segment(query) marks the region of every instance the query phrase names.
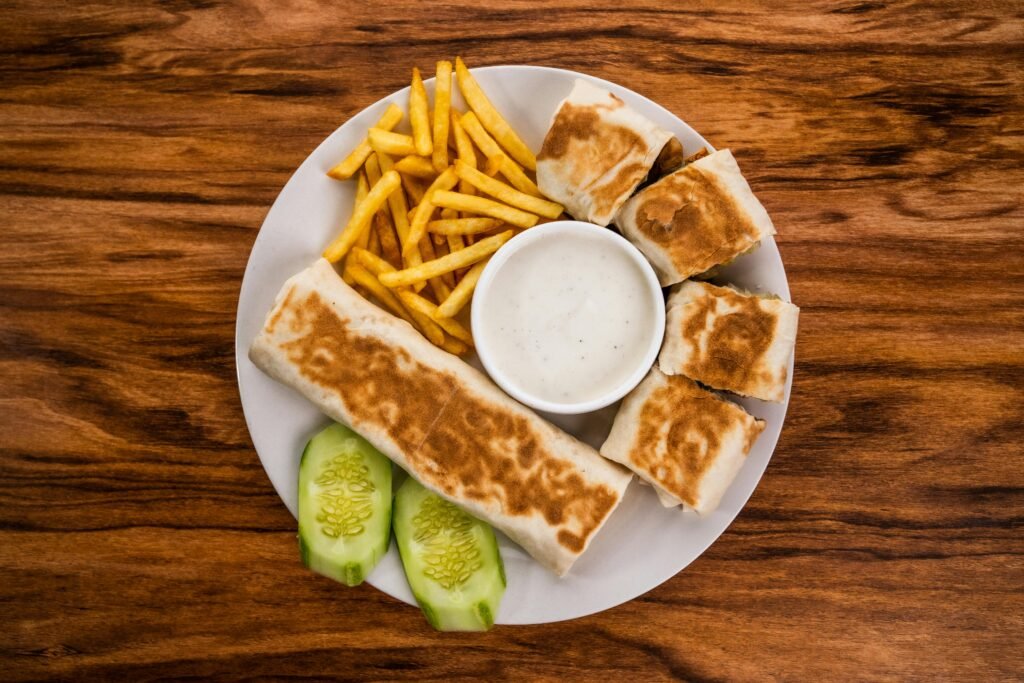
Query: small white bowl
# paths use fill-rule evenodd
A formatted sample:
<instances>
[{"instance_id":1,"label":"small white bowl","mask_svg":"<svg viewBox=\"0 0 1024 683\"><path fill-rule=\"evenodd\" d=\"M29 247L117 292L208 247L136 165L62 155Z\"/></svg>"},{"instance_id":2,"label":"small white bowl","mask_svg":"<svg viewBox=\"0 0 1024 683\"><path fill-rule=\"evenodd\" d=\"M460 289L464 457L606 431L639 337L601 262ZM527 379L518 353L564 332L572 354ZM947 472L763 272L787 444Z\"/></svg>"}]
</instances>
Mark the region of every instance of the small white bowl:
<instances>
[{"instance_id":1,"label":"small white bowl","mask_svg":"<svg viewBox=\"0 0 1024 683\"><path fill-rule=\"evenodd\" d=\"M490 377L507 393L520 402L541 411L562 414L584 414L603 408L622 398L644 378L652 366L660 350L663 339L665 322L664 298L656 273L641 252L628 241L610 229L579 221L558 221L541 225L521 233L508 242L493 256L483 272L476 286L472 306L472 325L477 354ZM624 257L632 260L639 268L643 276L649 298L646 304L651 306L654 324L650 326L646 351L624 381L605 394L584 402L558 403L534 395L520 388L503 369L488 344L489 335L482 329L483 312L488 303L496 275L510 259L528 245L560 237L567 234L594 237L605 241Z\"/></svg>"}]
</instances>

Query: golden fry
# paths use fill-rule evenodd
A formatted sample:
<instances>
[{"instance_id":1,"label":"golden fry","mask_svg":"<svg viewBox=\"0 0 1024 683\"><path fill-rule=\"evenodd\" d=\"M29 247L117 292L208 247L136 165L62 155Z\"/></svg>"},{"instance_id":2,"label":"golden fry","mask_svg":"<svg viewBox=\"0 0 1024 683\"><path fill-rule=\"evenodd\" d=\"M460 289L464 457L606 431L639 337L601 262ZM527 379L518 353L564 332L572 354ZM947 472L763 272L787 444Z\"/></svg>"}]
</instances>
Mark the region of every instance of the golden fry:
<instances>
[{"instance_id":1,"label":"golden fry","mask_svg":"<svg viewBox=\"0 0 1024 683\"><path fill-rule=\"evenodd\" d=\"M357 263L353 262L347 264L345 270L355 282L366 289L395 315L404 319L415 327L415 323L413 319L401 304L394 294L380 283L377 277Z\"/></svg>"},{"instance_id":2,"label":"golden fry","mask_svg":"<svg viewBox=\"0 0 1024 683\"><path fill-rule=\"evenodd\" d=\"M435 304L424 298L407 290L397 290L397 295L409 311L417 311L431 318L446 332L454 338L473 347L473 339L469 330L452 318L436 318L437 307Z\"/></svg>"},{"instance_id":3,"label":"golden fry","mask_svg":"<svg viewBox=\"0 0 1024 683\"><path fill-rule=\"evenodd\" d=\"M461 59L457 56L455 65L458 84L464 98L479 118L484 127L490 132L512 157L529 170L536 170L536 159L533 153L494 107Z\"/></svg>"},{"instance_id":4,"label":"golden fry","mask_svg":"<svg viewBox=\"0 0 1024 683\"><path fill-rule=\"evenodd\" d=\"M414 155L416 151L412 137L404 134L387 131L377 128L370 128L368 132L368 139L372 148L385 153L400 156Z\"/></svg>"},{"instance_id":5,"label":"golden fry","mask_svg":"<svg viewBox=\"0 0 1024 683\"><path fill-rule=\"evenodd\" d=\"M428 232L444 235L457 236L476 234L491 231L502 225L502 221L492 218L475 217L471 218L441 219L428 222L427 227Z\"/></svg>"},{"instance_id":6,"label":"golden fry","mask_svg":"<svg viewBox=\"0 0 1024 683\"><path fill-rule=\"evenodd\" d=\"M403 247L403 253L410 249L414 249L416 244L421 240L426 231L426 226L434 210L433 198L437 192L449 190L457 184L458 178L454 169L449 167L435 179L416 208L415 214L411 223L408 242Z\"/></svg>"},{"instance_id":7,"label":"golden fry","mask_svg":"<svg viewBox=\"0 0 1024 683\"><path fill-rule=\"evenodd\" d=\"M364 172L367 182L367 189L370 189L380 181L381 177L381 173L378 159L376 153L371 153L364 166ZM375 232L371 229L366 231L357 244L362 248L366 248L368 243L371 232ZM387 208L383 207L375 213L374 217L371 221L371 226L378 216L387 214ZM357 202L358 204L359 193L357 187Z\"/></svg>"},{"instance_id":8,"label":"golden fry","mask_svg":"<svg viewBox=\"0 0 1024 683\"><path fill-rule=\"evenodd\" d=\"M393 192L388 201L392 220L401 245L403 247L408 237L409 225L407 218L408 208L404 192ZM393 162L390 156L378 150L374 150L377 154L382 170L387 171L393 169ZM404 265L410 267L423 263L419 252L410 254L404 261ZM425 283L418 283L415 287L417 292L425 287Z\"/></svg>"},{"instance_id":9,"label":"golden fry","mask_svg":"<svg viewBox=\"0 0 1024 683\"><path fill-rule=\"evenodd\" d=\"M409 98L409 113L416 153L424 157L431 154L433 147L430 128L430 120L428 116L428 100L419 69L414 66Z\"/></svg>"},{"instance_id":10,"label":"golden fry","mask_svg":"<svg viewBox=\"0 0 1024 683\"><path fill-rule=\"evenodd\" d=\"M544 196L536 185L526 174L522 169L504 154L489 157L485 173L492 177L500 172L512 186L521 192L535 197L544 198Z\"/></svg>"},{"instance_id":11,"label":"golden fry","mask_svg":"<svg viewBox=\"0 0 1024 683\"><path fill-rule=\"evenodd\" d=\"M373 151L369 141L366 138L341 162L328 171L327 175L338 180L344 180L349 178L353 175L362 167L369 155ZM403 119L403 113L399 106L392 103L388 107L383 115L374 126L380 130L390 131Z\"/></svg>"},{"instance_id":12,"label":"golden fry","mask_svg":"<svg viewBox=\"0 0 1024 683\"><path fill-rule=\"evenodd\" d=\"M422 200L426 191L419 181L410 176L402 175L402 183L411 202L414 206L419 204Z\"/></svg>"},{"instance_id":13,"label":"golden fry","mask_svg":"<svg viewBox=\"0 0 1024 683\"><path fill-rule=\"evenodd\" d=\"M468 350L466 346L456 339L450 338L446 338L444 341L439 347L453 355L460 356Z\"/></svg>"},{"instance_id":14,"label":"golden fry","mask_svg":"<svg viewBox=\"0 0 1024 683\"><path fill-rule=\"evenodd\" d=\"M432 180L437 174L434 169L430 159L422 156L409 155L394 163L394 169L403 174L427 180Z\"/></svg>"},{"instance_id":15,"label":"golden fry","mask_svg":"<svg viewBox=\"0 0 1024 683\"><path fill-rule=\"evenodd\" d=\"M455 142L458 159L463 161L473 167L477 167L477 160L472 141L461 124L460 117L455 109L451 109L450 116L450 124L452 136Z\"/></svg>"},{"instance_id":16,"label":"golden fry","mask_svg":"<svg viewBox=\"0 0 1024 683\"><path fill-rule=\"evenodd\" d=\"M434 316L436 320L442 318L452 318L459 313L471 298L476 285L483 271L490 259L488 258L477 263L467 272L448 298L440 304Z\"/></svg>"},{"instance_id":17,"label":"golden fry","mask_svg":"<svg viewBox=\"0 0 1024 683\"><path fill-rule=\"evenodd\" d=\"M332 262L336 262L346 254L349 249L361 239L363 232L368 231L373 215L384 205L388 198L400 185L399 173L389 170L369 192L363 202L356 205L345 229L339 237L324 251L323 256Z\"/></svg>"},{"instance_id":18,"label":"golden fry","mask_svg":"<svg viewBox=\"0 0 1024 683\"><path fill-rule=\"evenodd\" d=\"M433 194L431 200L435 205L465 212L469 212L493 217L515 226L525 228L531 227L537 223L538 216L483 197L467 195L448 191L438 191Z\"/></svg>"},{"instance_id":19,"label":"golden fry","mask_svg":"<svg viewBox=\"0 0 1024 683\"><path fill-rule=\"evenodd\" d=\"M495 252L513 236L514 232L509 230L502 233L480 241L472 246L441 258L410 268L400 271L381 275L381 283L388 287L400 287L420 282L474 263Z\"/></svg>"},{"instance_id":20,"label":"golden fry","mask_svg":"<svg viewBox=\"0 0 1024 683\"><path fill-rule=\"evenodd\" d=\"M447 284L442 280L443 273L428 278L428 283L437 301L442 301L450 295L451 291ZM419 249L424 262L429 263L438 260L434 247L431 240L422 240L419 244Z\"/></svg>"},{"instance_id":21,"label":"golden fry","mask_svg":"<svg viewBox=\"0 0 1024 683\"><path fill-rule=\"evenodd\" d=\"M462 128L485 157L490 158L497 155L507 156L494 139L489 135L480 122L475 113L471 111L463 115L460 120Z\"/></svg>"},{"instance_id":22,"label":"golden fry","mask_svg":"<svg viewBox=\"0 0 1024 683\"><path fill-rule=\"evenodd\" d=\"M374 224L374 230L377 236L380 247L380 254L383 258L397 267L401 267L402 263L401 253L398 244L395 231L387 212L379 212L375 215Z\"/></svg>"},{"instance_id":23,"label":"golden fry","mask_svg":"<svg viewBox=\"0 0 1024 683\"><path fill-rule=\"evenodd\" d=\"M379 238L379 234L376 229L367 230L369 237L366 247L371 253L380 254L381 252L381 246ZM374 217L373 221L374 227L382 212L377 212Z\"/></svg>"},{"instance_id":24,"label":"golden fry","mask_svg":"<svg viewBox=\"0 0 1024 683\"><path fill-rule=\"evenodd\" d=\"M402 303L404 307L412 317L411 323L433 343L439 346L443 343L444 336L439 323L433 320L431 316L413 308L406 306ZM378 256L366 250L356 249L351 253L355 260L356 264L364 268L378 278L383 273L395 272L394 267ZM404 292L417 296L408 290L402 289L396 289L393 293L400 296Z\"/></svg>"},{"instance_id":25,"label":"golden fry","mask_svg":"<svg viewBox=\"0 0 1024 683\"><path fill-rule=\"evenodd\" d=\"M471 184L478 189L494 197L511 206L548 218L556 218L561 215L564 209L563 205L523 193L504 183L487 175L459 160L456 165L455 171L459 178Z\"/></svg>"},{"instance_id":26,"label":"golden fry","mask_svg":"<svg viewBox=\"0 0 1024 683\"><path fill-rule=\"evenodd\" d=\"M443 60L436 63L436 72L433 123L433 143L432 162L435 169L439 174L449 166L448 156L449 109L450 105L452 78L452 66L449 61Z\"/></svg>"}]
</instances>

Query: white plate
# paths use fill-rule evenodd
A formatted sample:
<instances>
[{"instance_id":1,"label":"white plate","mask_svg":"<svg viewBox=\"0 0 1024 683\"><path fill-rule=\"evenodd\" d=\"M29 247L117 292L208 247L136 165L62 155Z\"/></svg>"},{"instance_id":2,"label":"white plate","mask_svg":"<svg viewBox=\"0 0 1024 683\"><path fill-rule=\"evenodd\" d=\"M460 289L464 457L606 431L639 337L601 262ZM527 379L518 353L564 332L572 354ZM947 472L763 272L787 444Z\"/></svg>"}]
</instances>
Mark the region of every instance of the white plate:
<instances>
[{"instance_id":1,"label":"white plate","mask_svg":"<svg viewBox=\"0 0 1024 683\"><path fill-rule=\"evenodd\" d=\"M305 442L328 422L322 414L295 392L267 377L248 360L247 351L285 279L310 265L341 227L351 210L355 183L332 181L324 172L349 153L392 101L407 109L407 87L363 110L331 134L301 165L283 189L268 214L253 247L242 283L236 325L236 358L240 395L251 438L269 478L291 513L296 513L298 464ZM751 400L738 400L753 414L766 420L768 424L715 513L702 517L661 506L651 488L633 482L621 504L568 575L559 580L506 538L499 538L509 583L496 622L503 624L547 623L579 617L617 606L661 584L692 562L724 531L754 491L778 441L791 389L787 382L785 402L777 405ZM652 101L621 86L575 72L542 67L502 66L477 69L472 71L489 97L531 148L538 151L557 103L569 93L574 79L583 78L608 89L658 125L677 134L687 155L709 144L683 121ZM752 290L774 292L789 300L789 291L781 259L772 240L752 254L733 262L723 279ZM552 421L598 448L609 430L616 405L585 416L548 416ZM367 581L377 588L409 604L414 604L394 545ZM466 110L457 88L453 88L453 104ZM433 81L426 82L432 95Z\"/></svg>"}]
</instances>

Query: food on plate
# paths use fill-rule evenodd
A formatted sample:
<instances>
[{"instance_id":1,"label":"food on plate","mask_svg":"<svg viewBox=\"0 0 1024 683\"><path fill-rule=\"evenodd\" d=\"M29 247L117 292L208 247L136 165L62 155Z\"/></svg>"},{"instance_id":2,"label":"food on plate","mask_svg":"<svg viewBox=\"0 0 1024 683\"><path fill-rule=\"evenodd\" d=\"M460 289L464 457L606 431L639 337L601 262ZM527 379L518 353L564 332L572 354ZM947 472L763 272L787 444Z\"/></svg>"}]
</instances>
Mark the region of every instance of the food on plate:
<instances>
[{"instance_id":1,"label":"food on plate","mask_svg":"<svg viewBox=\"0 0 1024 683\"><path fill-rule=\"evenodd\" d=\"M436 177L417 206L410 226L409 241L404 249L416 248L422 239L427 229L427 224L436 207L433 202L434 195L440 190L449 190L457 184L459 179L454 169L449 167Z\"/></svg>"},{"instance_id":2,"label":"food on plate","mask_svg":"<svg viewBox=\"0 0 1024 683\"><path fill-rule=\"evenodd\" d=\"M489 157L487 162L486 175L493 177L499 173L504 176L509 183L519 191L529 195L543 198L543 195L537 186L526 174L521 168L505 155L500 153Z\"/></svg>"},{"instance_id":3,"label":"food on plate","mask_svg":"<svg viewBox=\"0 0 1024 683\"><path fill-rule=\"evenodd\" d=\"M660 322L664 305L660 290L652 286L650 272L632 255L636 252L620 237L595 225L586 230L527 233L521 242L495 270L473 314L487 369L501 374L504 384L523 394L554 404L569 405L597 401L611 394L649 367L652 357L652 344L661 343Z\"/></svg>"},{"instance_id":4,"label":"food on plate","mask_svg":"<svg viewBox=\"0 0 1024 683\"><path fill-rule=\"evenodd\" d=\"M429 108L428 98L419 69L414 66L409 98L409 108L410 120L416 152L420 157L427 157L431 155L433 148L431 122L428 112Z\"/></svg>"},{"instance_id":5,"label":"food on plate","mask_svg":"<svg viewBox=\"0 0 1024 683\"><path fill-rule=\"evenodd\" d=\"M487 130L507 152L523 166L530 170L536 170L537 160L533 153L492 104L460 57L456 57L456 75L460 89L465 100Z\"/></svg>"},{"instance_id":6,"label":"food on plate","mask_svg":"<svg viewBox=\"0 0 1024 683\"><path fill-rule=\"evenodd\" d=\"M485 631L492 627L506 587L504 567L493 529L450 502L427 489L410 476L396 492L394 504L394 531L405 574L413 594L429 623L438 631Z\"/></svg>"},{"instance_id":7,"label":"food on plate","mask_svg":"<svg viewBox=\"0 0 1024 683\"><path fill-rule=\"evenodd\" d=\"M572 217L606 226L611 222L619 208L647 176L663 148L672 139L672 135L626 105L617 96L583 79L577 79L572 90L556 111L537 159L537 184L542 193L563 205Z\"/></svg>"},{"instance_id":8,"label":"food on plate","mask_svg":"<svg viewBox=\"0 0 1024 683\"><path fill-rule=\"evenodd\" d=\"M394 170L398 171L404 175L430 180L434 178L436 174L430 159L422 156L411 155L402 158L394 164Z\"/></svg>"},{"instance_id":9,"label":"food on plate","mask_svg":"<svg viewBox=\"0 0 1024 683\"><path fill-rule=\"evenodd\" d=\"M476 285L484 269L489 261L489 257L474 265L462 278L449 297L439 305L435 317L454 317L464 308L472 296Z\"/></svg>"},{"instance_id":10,"label":"food on plate","mask_svg":"<svg viewBox=\"0 0 1024 683\"><path fill-rule=\"evenodd\" d=\"M438 206L468 213L474 213L493 217L520 228L530 228L538 222L538 216L504 204L478 196L446 191L437 191L432 198L433 203Z\"/></svg>"},{"instance_id":11,"label":"food on plate","mask_svg":"<svg viewBox=\"0 0 1024 683\"><path fill-rule=\"evenodd\" d=\"M553 219L559 217L563 211L563 207L559 204L521 192L513 187L483 173L460 159L456 164L455 171L458 177L484 193L492 196L506 204L540 216Z\"/></svg>"},{"instance_id":12,"label":"food on plate","mask_svg":"<svg viewBox=\"0 0 1024 683\"><path fill-rule=\"evenodd\" d=\"M301 557L304 564L313 571L351 586L361 584L386 552L389 545L392 509L392 466L389 460L361 437L343 425L333 424L312 437L303 452L299 468L298 533Z\"/></svg>"},{"instance_id":13,"label":"food on plate","mask_svg":"<svg viewBox=\"0 0 1024 683\"><path fill-rule=\"evenodd\" d=\"M499 219L475 217L477 218L458 218L442 219L431 221L427 224L427 230L432 233L447 235L461 235L476 234L493 231L504 225Z\"/></svg>"},{"instance_id":14,"label":"food on plate","mask_svg":"<svg viewBox=\"0 0 1024 683\"><path fill-rule=\"evenodd\" d=\"M443 60L436 63L435 93L435 106L432 114L433 122L433 140L432 161L435 171L441 173L449 166L448 157L450 106L452 73L452 66L449 61Z\"/></svg>"},{"instance_id":15,"label":"food on plate","mask_svg":"<svg viewBox=\"0 0 1024 683\"><path fill-rule=\"evenodd\" d=\"M346 180L357 173L373 150L368 141L364 139L344 160L327 171L328 175L338 180ZM404 115L401 109L396 105L390 104L383 115L374 126L382 130L389 131L399 124Z\"/></svg>"},{"instance_id":16,"label":"food on plate","mask_svg":"<svg viewBox=\"0 0 1024 683\"><path fill-rule=\"evenodd\" d=\"M383 207L389 196L400 187L401 181L398 173L392 170L384 174L381 179L369 192L363 201L356 205L345 229L324 252L324 257L332 262L336 262L347 253L350 248L358 242L369 229L374 214Z\"/></svg>"},{"instance_id":17,"label":"food on plate","mask_svg":"<svg viewBox=\"0 0 1024 683\"><path fill-rule=\"evenodd\" d=\"M371 127L368 131L368 140L372 148L392 155L403 156L415 154L416 150L412 136Z\"/></svg>"},{"instance_id":18,"label":"food on plate","mask_svg":"<svg viewBox=\"0 0 1024 683\"><path fill-rule=\"evenodd\" d=\"M670 507L681 504L702 514L716 510L722 496L737 474L754 442L765 427L765 422L752 417L740 406L724 399L683 376L669 376L654 367L646 378L624 400L615 418L611 432L600 450L602 456L625 465L656 489L663 505Z\"/></svg>"},{"instance_id":19,"label":"food on plate","mask_svg":"<svg viewBox=\"0 0 1024 683\"><path fill-rule=\"evenodd\" d=\"M683 165L684 161L684 150L682 144L676 137L672 137L667 144L663 147L654 164L649 180L654 180L662 177L674 171Z\"/></svg>"},{"instance_id":20,"label":"food on plate","mask_svg":"<svg viewBox=\"0 0 1024 683\"><path fill-rule=\"evenodd\" d=\"M429 343L408 324L371 304L341 280L329 262L322 259L286 282L248 354L256 366L275 379L297 390L328 416L348 425L428 488L505 533L544 566L559 574L567 572L620 501L632 475L507 397L476 369Z\"/></svg>"},{"instance_id":21,"label":"food on plate","mask_svg":"<svg viewBox=\"0 0 1024 683\"><path fill-rule=\"evenodd\" d=\"M352 153L328 172L334 179L359 178L355 208L347 226L323 253L333 262L343 261L342 278L385 308L409 321L440 348L462 354L473 346L464 323L452 320L471 298L482 267L474 268L513 234L508 229L522 230L562 215L562 207L543 196L531 174L516 159L533 169L533 154L500 115L461 60L457 60L455 79L471 110L463 114L451 105L453 72L451 61L437 61L433 109L419 70L414 68L409 93L409 132L397 129L404 112L393 103ZM371 269L366 261L349 263L353 246L377 256L393 270L387 271ZM487 159L493 170L489 175L477 170L479 159Z\"/></svg>"},{"instance_id":22,"label":"food on plate","mask_svg":"<svg viewBox=\"0 0 1024 683\"><path fill-rule=\"evenodd\" d=\"M484 239L462 250L408 269L381 275L381 282L388 287L397 287L411 285L470 265L495 252L513 236L514 232L509 230L502 233Z\"/></svg>"},{"instance_id":23,"label":"food on plate","mask_svg":"<svg viewBox=\"0 0 1024 683\"><path fill-rule=\"evenodd\" d=\"M789 362L795 344L799 307L775 297L763 297L703 282L687 281L675 287L668 300L665 340L658 360L662 372L671 375L681 374L710 387L768 401L783 400Z\"/></svg>"},{"instance_id":24,"label":"food on plate","mask_svg":"<svg viewBox=\"0 0 1024 683\"><path fill-rule=\"evenodd\" d=\"M623 205L616 219L616 224L625 236L641 250L656 268L663 286L674 284L732 259L756 246L766 237L775 234L774 226L765 209L754 195L729 150L719 150L697 160L641 190Z\"/></svg>"}]
</instances>

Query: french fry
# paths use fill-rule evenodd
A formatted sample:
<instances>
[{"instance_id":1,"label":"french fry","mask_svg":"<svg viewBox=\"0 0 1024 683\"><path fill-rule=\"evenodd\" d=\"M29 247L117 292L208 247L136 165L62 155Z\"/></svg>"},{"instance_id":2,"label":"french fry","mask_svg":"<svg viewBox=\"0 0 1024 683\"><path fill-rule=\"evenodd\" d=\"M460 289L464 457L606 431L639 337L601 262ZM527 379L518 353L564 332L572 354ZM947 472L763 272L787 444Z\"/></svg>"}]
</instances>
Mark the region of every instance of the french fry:
<instances>
[{"instance_id":1,"label":"french fry","mask_svg":"<svg viewBox=\"0 0 1024 683\"><path fill-rule=\"evenodd\" d=\"M420 182L411 176L402 175L402 183L409 198L414 206L419 204L422 200L426 191Z\"/></svg>"},{"instance_id":2,"label":"french fry","mask_svg":"<svg viewBox=\"0 0 1024 683\"><path fill-rule=\"evenodd\" d=\"M352 246L359 242L364 231L368 230L373 216L385 203L392 194L400 185L400 178L398 172L390 171L383 175L381 179L369 192L363 202L356 205L344 231L324 251L323 256L332 262L336 262L344 256Z\"/></svg>"},{"instance_id":3,"label":"french fry","mask_svg":"<svg viewBox=\"0 0 1024 683\"><path fill-rule=\"evenodd\" d=\"M432 203L438 206L493 217L515 226L525 228L531 227L537 223L538 216L498 202L481 197L468 195L447 191L439 190L434 193L431 199Z\"/></svg>"},{"instance_id":4,"label":"french fry","mask_svg":"<svg viewBox=\"0 0 1024 683\"><path fill-rule=\"evenodd\" d=\"M388 203L393 223L400 243L403 247L408 237L409 225L407 218L408 209L404 192L395 192L389 196ZM393 161L389 155L375 149L383 171L393 170ZM410 254L403 264L410 267L422 263L421 255L417 252ZM418 283L415 287L416 291L420 291L426 283Z\"/></svg>"},{"instance_id":5,"label":"french fry","mask_svg":"<svg viewBox=\"0 0 1024 683\"><path fill-rule=\"evenodd\" d=\"M511 206L548 218L556 218L561 215L564 209L562 205L521 192L508 185L477 170L460 159L456 164L455 171L459 178L471 184L479 190L494 197Z\"/></svg>"},{"instance_id":6,"label":"french fry","mask_svg":"<svg viewBox=\"0 0 1024 683\"><path fill-rule=\"evenodd\" d=\"M467 272L448 298L439 305L434 315L435 321L444 318L452 318L459 313L471 298L476 285L483 271L490 259L488 258L477 263ZM474 247L467 247L466 251Z\"/></svg>"},{"instance_id":7,"label":"french fry","mask_svg":"<svg viewBox=\"0 0 1024 683\"><path fill-rule=\"evenodd\" d=\"M415 154L416 150L412 137L404 134L387 131L377 128L370 128L368 132L368 139L372 148L391 155L404 156Z\"/></svg>"},{"instance_id":8,"label":"french fry","mask_svg":"<svg viewBox=\"0 0 1024 683\"><path fill-rule=\"evenodd\" d=\"M434 169L430 158L413 155L409 155L394 163L394 169L405 175L428 180L432 180L437 174Z\"/></svg>"},{"instance_id":9,"label":"french fry","mask_svg":"<svg viewBox=\"0 0 1024 683\"><path fill-rule=\"evenodd\" d=\"M401 267L402 263L401 253L398 244L395 231L387 212L379 212L375 215L374 224L374 228L377 235L380 246L380 256L396 267Z\"/></svg>"},{"instance_id":10,"label":"french fry","mask_svg":"<svg viewBox=\"0 0 1024 683\"><path fill-rule=\"evenodd\" d=\"M428 100L419 69L414 67L412 71L412 79L409 98L409 113L416 153L424 157L431 154L433 147L431 138L430 121L428 114Z\"/></svg>"},{"instance_id":11,"label":"french fry","mask_svg":"<svg viewBox=\"0 0 1024 683\"><path fill-rule=\"evenodd\" d=\"M347 263L345 270L355 282L367 290L395 315L402 318L415 327L416 323L413 318L396 297L395 294L381 284L376 276L356 262Z\"/></svg>"},{"instance_id":12,"label":"french fry","mask_svg":"<svg viewBox=\"0 0 1024 683\"><path fill-rule=\"evenodd\" d=\"M465 248L465 243L462 235L447 235L446 238L449 253L453 253ZM460 270L453 274L453 279L455 279L456 275L461 276L462 272ZM450 283L450 285L454 287L456 283Z\"/></svg>"},{"instance_id":13,"label":"french fry","mask_svg":"<svg viewBox=\"0 0 1024 683\"><path fill-rule=\"evenodd\" d=\"M420 332L433 344L442 348L445 341L445 336L438 323L427 316L414 310L410 310L409 312L416 322Z\"/></svg>"},{"instance_id":14,"label":"french fry","mask_svg":"<svg viewBox=\"0 0 1024 683\"><path fill-rule=\"evenodd\" d=\"M533 153L494 107L459 56L455 66L458 84L464 98L471 108L476 113L484 127L491 133L510 155L529 170L536 170L536 159Z\"/></svg>"},{"instance_id":15,"label":"french fry","mask_svg":"<svg viewBox=\"0 0 1024 683\"><path fill-rule=\"evenodd\" d=\"M365 200L369 192L370 186L367 173L360 171L357 181L357 188L355 201L357 205ZM357 242L358 246L366 248L370 231L365 231ZM367 165L374 156L372 153L367 161ZM376 180L379 181L379 168Z\"/></svg>"},{"instance_id":16,"label":"french fry","mask_svg":"<svg viewBox=\"0 0 1024 683\"><path fill-rule=\"evenodd\" d=\"M482 125L474 112L470 111L462 115L460 119L460 123L463 129L475 145L483 154L488 159L497 155L507 156L495 140L487 132Z\"/></svg>"},{"instance_id":17,"label":"french fry","mask_svg":"<svg viewBox=\"0 0 1024 683\"><path fill-rule=\"evenodd\" d=\"M502 221L494 218L473 217L467 218L444 219L429 221L427 225L427 230L432 233L450 236L459 236L475 234L492 231L502 225Z\"/></svg>"},{"instance_id":18,"label":"french fry","mask_svg":"<svg viewBox=\"0 0 1024 683\"><path fill-rule=\"evenodd\" d=\"M414 320L408 320L435 345L443 344L444 335L441 330L441 324L433 319L431 315L407 306L403 305ZM378 256L362 249L355 249L352 254L356 265L363 268L370 273L377 279L384 273L395 272L394 267ZM422 299L407 289L397 289L393 292L399 296L404 292Z\"/></svg>"},{"instance_id":19,"label":"french fry","mask_svg":"<svg viewBox=\"0 0 1024 683\"><path fill-rule=\"evenodd\" d=\"M468 350L466 346L456 339L450 338L446 338L440 346L442 349L456 356L460 356Z\"/></svg>"},{"instance_id":20,"label":"french fry","mask_svg":"<svg viewBox=\"0 0 1024 683\"><path fill-rule=\"evenodd\" d=\"M381 275L381 283L390 288L405 286L424 281L437 276L477 262L495 252L513 236L514 232L509 230L497 235L484 239L470 247L412 268Z\"/></svg>"},{"instance_id":21,"label":"french fry","mask_svg":"<svg viewBox=\"0 0 1024 683\"><path fill-rule=\"evenodd\" d=\"M375 228L368 231L369 239L366 247L371 253L380 254L381 252L381 246L377 230ZM373 224L374 222L374 226L381 215L381 211L374 215Z\"/></svg>"},{"instance_id":22,"label":"french fry","mask_svg":"<svg viewBox=\"0 0 1024 683\"><path fill-rule=\"evenodd\" d=\"M438 173L442 173L449 165L448 156L449 111L450 105L452 78L452 67L451 62L444 60L436 62L436 72L433 123L433 143L432 162L435 169Z\"/></svg>"},{"instance_id":23,"label":"french fry","mask_svg":"<svg viewBox=\"0 0 1024 683\"><path fill-rule=\"evenodd\" d=\"M435 179L416 208L415 214L411 223L408 242L403 247L403 255L408 249L413 249L426 232L426 225L429 220L434 209L433 198L439 191L449 190L457 184L458 178L454 169L449 167Z\"/></svg>"},{"instance_id":24,"label":"french fry","mask_svg":"<svg viewBox=\"0 0 1024 683\"><path fill-rule=\"evenodd\" d=\"M511 185L521 192L536 197L543 198L544 196L537 186L526 174L522 169L504 154L489 156L485 172L489 176L494 177L497 173L501 173Z\"/></svg>"},{"instance_id":25,"label":"french fry","mask_svg":"<svg viewBox=\"0 0 1024 683\"><path fill-rule=\"evenodd\" d=\"M451 251L444 236L433 234L432 236L434 244L433 246L435 257L439 258L448 255ZM440 295L435 297L438 302L443 301L450 293L451 289L456 286L455 276L455 272L449 272L439 276L446 286L447 290L442 298Z\"/></svg>"},{"instance_id":26,"label":"french fry","mask_svg":"<svg viewBox=\"0 0 1024 683\"><path fill-rule=\"evenodd\" d=\"M349 178L357 172L362 167L369 155L373 151L368 139L364 138L350 154L341 162L328 171L327 175L338 180L344 180ZM376 128L387 131L392 130L402 119L404 115L400 107L392 103L387 108L385 112L375 125Z\"/></svg>"},{"instance_id":27,"label":"french fry","mask_svg":"<svg viewBox=\"0 0 1024 683\"><path fill-rule=\"evenodd\" d=\"M470 331L457 321L451 318L436 318L437 305L422 297L408 290L396 290L401 302L411 311L417 311L433 319L447 334L473 347L473 339Z\"/></svg>"},{"instance_id":28,"label":"french fry","mask_svg":"<svg viewBox=\"0 0 1024 683\"><path fill-rule=\"evenodd\" d=\"M437 301L442 301L450 295L451 290L442 278L444 273L439 274L428 278L428 283ZM433 244L430 240L422 240L419 244L419 249L424 262L429 263L438 260Z\"/></svg>"}]
</instances>

